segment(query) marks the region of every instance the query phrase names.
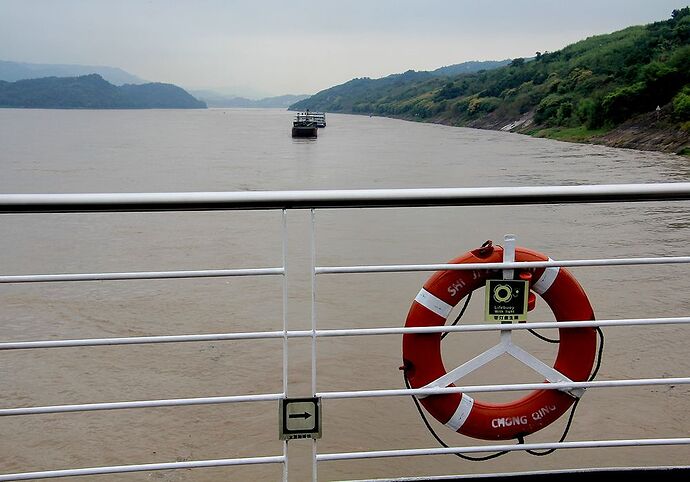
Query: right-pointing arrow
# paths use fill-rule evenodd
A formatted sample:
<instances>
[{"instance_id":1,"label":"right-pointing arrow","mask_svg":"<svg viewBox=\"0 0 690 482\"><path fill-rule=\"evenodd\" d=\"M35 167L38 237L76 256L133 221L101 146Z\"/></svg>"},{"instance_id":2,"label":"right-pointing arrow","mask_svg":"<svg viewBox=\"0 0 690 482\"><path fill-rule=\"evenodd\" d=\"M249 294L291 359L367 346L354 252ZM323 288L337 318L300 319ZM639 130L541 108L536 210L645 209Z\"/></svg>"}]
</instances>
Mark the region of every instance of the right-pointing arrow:
<instances>
[{"instance_id":1,"label":"right-pointing arrow","mask_svg":"<svg viewBox=\"0 0 690 482\"><path fill-rule=\"evenodd\" d=\"M312 416L311 414L305 411L306 412L301 413L289 414L289 418L302 418L306 420Z\"/></svg>"}]
</instances>

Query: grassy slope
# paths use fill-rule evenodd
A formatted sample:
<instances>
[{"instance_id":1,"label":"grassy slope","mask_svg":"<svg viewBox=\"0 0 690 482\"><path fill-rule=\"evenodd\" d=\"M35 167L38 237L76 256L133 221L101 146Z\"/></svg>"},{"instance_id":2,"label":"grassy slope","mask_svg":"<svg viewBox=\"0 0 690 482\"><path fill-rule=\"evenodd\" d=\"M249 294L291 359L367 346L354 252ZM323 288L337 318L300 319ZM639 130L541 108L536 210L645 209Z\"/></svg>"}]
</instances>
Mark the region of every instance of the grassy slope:
<instances>
[{"instance_id":1,"label":"grassy slope","mask_svg":"<svg viewBox=\"0 0 690 482\"><path fill-rule=\"evenodd\" d=\"M681 152L688 149L690 132L690 7L673 11L672 19L643 26L635 26L610 34L594 36L552 53L537 54L534 60L515 59L510 65L493 70L450 76L429 76L414 72L378 79L357 79L321 92L290 108L379 115L461 126L509 130L567 140L584 141L593 140L610 144ZM633 138L623 142L620 137L631 138L620 129L632 132L642 141L636 146Z\"/></svg>"}]
</instances>

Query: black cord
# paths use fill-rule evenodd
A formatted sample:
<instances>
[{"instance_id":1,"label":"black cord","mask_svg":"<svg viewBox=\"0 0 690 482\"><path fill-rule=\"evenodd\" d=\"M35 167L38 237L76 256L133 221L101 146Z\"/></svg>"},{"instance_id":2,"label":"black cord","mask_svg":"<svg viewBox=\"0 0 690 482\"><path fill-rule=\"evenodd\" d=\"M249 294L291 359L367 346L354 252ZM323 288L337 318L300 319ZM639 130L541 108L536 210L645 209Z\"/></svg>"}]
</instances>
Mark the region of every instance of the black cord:
<instances>
[{"instance_id":1,"label":"black cord","mask_svg":"<svg viewBox=\"0 0 690 482\"><path fill-rule=\"evenodd\" d=\"M593 381L597 374L601 366L604 343L604 334L600 327L596 327L597 334L599 338L599 348L597 354L597 360L593 371L587 381ZM567 422L562 435L558 443L560 443L564 441L568 433L572 423L576 409L580 401L579 397L574 402ZM527 453L537 456L544 456L552 453L558 448L552 448L542 452L538 452L533 450L526 450ZM524 437L520 436L517 441L520 443L524 443Z\"/></svg>"},{"instance_id":2,"label":"black cord","mask_svg":"<svg viewBox=\"0 0 690 482\"><path fill-rule=\"evenodd\" d=\"M594 369L588 380L589 381L593 381L597 374L601 366L603 352L604 346L604 336L603 332L600 327L596 326L596 330L599 337L599 347L597 355L597 361Z\"/></svg>"},{"instance_id":3,"label":"black cord","mask_svg":"<svg viewBox=\"0 0 690 482\"><path fill-rule=\"evenodd\" d=\"M427 429L440 445L445 448L449 448L449 445L444 442L430 424L417 398L414 395L412 398L419 414ZM479 457L474 457L459 453L454 453L453 455L469 461L484 461L493 459L508 453L510 451L502 451L485 456ZM468 306L472 296L472 291L467 296L464 304L460 312L454 321L448 326L455 326L463 316ZM409 389L411 388L407 375L405 367L403 367L403 375L406 387ZM451 332L445 332L441 334L441 340L446 336Z\"/></svg>"},{"instance_id":4,"label":"black cord","mask_svg":"<svg viewBox=\"0 0 690 482\"><path fill-rule=\"evenodd\" d=\"M546 342L555 344L560 343L560 339L552 339L538 333L532 329L528 329L529 332L538 338Z\"/></svg>"},{"instance_id":5,"label":"black cord","mask_svg":"<svg viewBox=\"0 0 690 482\"><path fill-rule=\"evenodd\" d=\"M438 435L430 424L416 397L412 396L413 401L419 414L427 429L440 445L446 448L450 448ZM601 366L604 344L604 334L600 327L596 327L597 334L599 338L599 345L595 367L587 381L593 381L597 374ZM473 457L458 453L453 454L465 460L472 461L484 461L493 459L509 453L509 451L501 451L482 457ZM580 400L579 398L574 401L564 430L558 443L563 442L567 436L573 421L575 412ZM470 292L460 313L455 320L450 326L456 325L464 314L470 301L472 292ZM526 450L527 453L536 456L545 456L555 452L558 448L553 448L540 452L533 450ZM556 340L550 339L539 334L530 329L529 331L534 335L543 340L552 343L559 343L560 340ZM407 367L402 367L404 381L407 389L412 389L407 376ZM518 434L517 438L518 444L525 444L524 436ZM450 332L446 332L441 335L442 339Z\"/></svg>"},{"instance_id":6,"label":"black cord","mask_svg":"<svg viewBox=\"0 0 690 482\"><path fill-rule=\"evenodd\" d=\"M563 442L567 436L572 423L574 417L575 411L581 399L576 399L574 402L570 412L570 414L562 435L558 443ZM538 452L534 450L526 450L526 452L532 455L539 456L543 456L548 455L556 451L558 448L552 448L546 450L542 452ZM524 437L520 436L518 438L519 443L524 443Z\"/></svg>"},{"instance_id":7,"label":"black cord","mask_svg":"<svg viewBox=\"0 0 690 482\"><path fill-rule=\"evenodd\" d=\"M459 321L464 314L466 310L471 299L472 293L471 291L467 296L466 300L460 312L453 323L452 322L450 326L455 326ZM444 332L441 336L441 340L447 336L450 332Z\"/></svg>"},{"instance_id":8,"label":"black cord","mask_svg":"<svg viewBox=\"0 0 690 482\"><path fill-rule=\"evenodd\" d=\"M419 402L415 396L411 396L419 413L426 427L431 434L437 441L441 445L445 448L449 448L449 446L442 440L431 426L422 409ZM469 461L486 461L506 454L510 451L503 451L480 457L474 457L459 453L452 453L456 456ZM406 371L403 367L403 375L407 389L411 388Z\"/></svg>"}]
</instances>

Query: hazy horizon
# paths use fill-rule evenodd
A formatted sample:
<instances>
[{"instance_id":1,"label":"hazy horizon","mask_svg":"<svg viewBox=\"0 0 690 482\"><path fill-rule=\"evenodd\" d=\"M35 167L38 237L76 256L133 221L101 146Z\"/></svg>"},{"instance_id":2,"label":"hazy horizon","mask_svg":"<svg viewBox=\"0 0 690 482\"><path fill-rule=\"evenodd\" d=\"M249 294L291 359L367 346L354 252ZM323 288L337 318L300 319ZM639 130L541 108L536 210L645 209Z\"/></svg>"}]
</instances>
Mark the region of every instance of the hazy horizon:
<instances>
[{"instance_id":1,"label":"hazy horizon","mask_svg":"<svg viewBox=\"0 0 690 482\"><path fill-rule=\"evenodd\" d=\"M464 0L397 1L391 0L314 3L303 0L284 2L270 0L251 3L217 0L180 1L96 0L0 0L0 59L18 62L114 66L149 81L174 83L190 90L211 90L254 98L293 94L311 94L360 76L376 78L408 70L433 70L440 67L465 62L533 56L536 51L554 51L587 37L669 18L673 9L687 5L676 0L626 0L569 2L554 0L476 2Z\"/></svg>"}]
</instances>

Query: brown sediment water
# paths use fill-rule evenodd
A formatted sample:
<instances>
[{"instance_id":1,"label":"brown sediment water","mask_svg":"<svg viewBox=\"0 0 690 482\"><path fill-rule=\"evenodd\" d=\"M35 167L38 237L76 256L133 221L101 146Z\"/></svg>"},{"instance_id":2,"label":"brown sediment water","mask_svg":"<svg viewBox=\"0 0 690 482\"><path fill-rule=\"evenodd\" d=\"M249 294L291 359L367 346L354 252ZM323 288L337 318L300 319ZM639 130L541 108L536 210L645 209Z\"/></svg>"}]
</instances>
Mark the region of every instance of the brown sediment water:
<instances>
[{"instance_id":1,"label":"brown sediment water","mask_svg":"<svg viewBox=\"0 0 690 482\"><path fill-rule=\"evenodd\" d=\"M57 111L0 109L0 193L154 192L564 185L687 181L690 168L684 158L663 154L556 142L512 134L414 123L380 118L332 115L316 141L290 138L291 113L277 110L133 111ZM317 265L442 263L490 239L500 243L505 232L517 234L518 243L558 259L670 256L686 255L690 228L689 202L316 211ZM282 265L280 212L137 213L0 215L0 273L21 274L271 267ZM282 282L281 277L241 278L14 284L0 285L1 341L282 330ZM0 408L116 401L282 392L282 343L279 339L151 345L0 351ZM237 404L9 417L0 417L0 474L54 469L274 455L283 453L277 437L277 401ZM319 463L319 479L327 480L608 466L686 465L688 447L672 447L561 450L545 458L516 452L488 462L467 462L450 455ZM689 387L681 385L588 390L578 408L567 440L685 437L690 432ZM690 282L685 265L576 268L572 271L588 293L598 319L685 316L688 312ZM320 453L436 447L407 396L325 401ZM402 326L411 303L429 273L322 275L317 278L317 319L319 328ZM401 387L401 335L319 339L317 351L318 392ZM690 326L605 328L606 344L599 379L682 377L690 373L687 351ZM288 319L291 330L311 327L309 212L288 213ZM100 477L104 480L167 480L172 481L279 480L281 465L156 472ZM442 348L446 367L456 366L496 343L496 333L448 335ZM538 382L541 377L503 357L463 380L464 384ZM290 341L290 395L310 394L310 340ZM294 441L290 448L290 480L309 479L311 441ZM516 333L515 341L550 364L556 349L525 333ZM559 440L566 418L527 438L530 442ZM479 443L432 423L448 445L463 446ZM476 296L462 322L481 322L482 296ZM550 320L550 314L540 302L530 321ZM510 400L516 394L476 395L479 400Z\"/></svg>"}]
</instances>

